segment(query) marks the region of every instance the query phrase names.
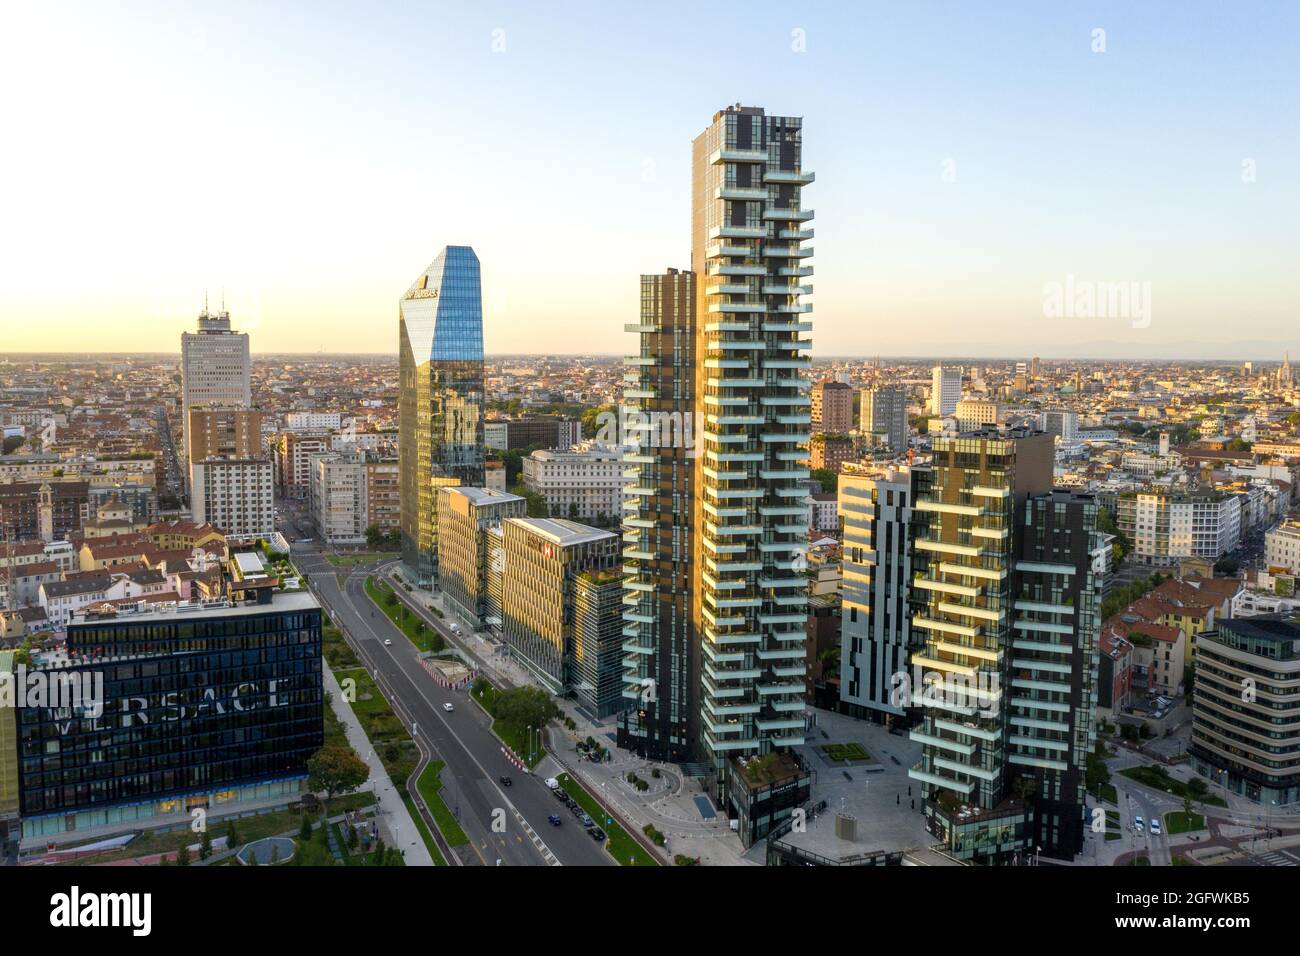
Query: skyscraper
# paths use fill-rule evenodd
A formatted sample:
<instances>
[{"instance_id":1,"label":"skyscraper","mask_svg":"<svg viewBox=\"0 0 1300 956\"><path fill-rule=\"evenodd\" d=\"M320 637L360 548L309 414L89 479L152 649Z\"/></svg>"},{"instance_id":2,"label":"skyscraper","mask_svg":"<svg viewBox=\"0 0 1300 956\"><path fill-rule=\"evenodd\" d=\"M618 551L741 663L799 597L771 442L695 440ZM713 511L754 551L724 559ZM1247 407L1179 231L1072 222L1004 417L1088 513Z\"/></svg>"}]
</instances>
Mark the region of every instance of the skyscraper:
<instances>
[{"instance_id":1,"label":"skyscraper","mask_svg":"<svg viewBox=\"0 0 1300 956\"><path fill-rule=\"evenodd\" d=\"M852 429L852 408L853 390L848 384L835 381L821 381L811 387L811 408L812 426L816 431L829 433L846 434Z\"/></svg>"},{"instance_id":2,"label":"skyscraper","mask_svg":"<svg viewBox=\"0 0 1300 956\"><path fill-rule=\"evenodd\" d=\"M484 379L482 319L479 260L469 246L446 246L399 301L399 451L401 494L401 533L403 570L423 587L435 584L438 578L436 487L447 485L484 485L484 444L483 425Z\"/></svg>"},{"instance_id":3,"label":"skyscraper","mask_svg":"<svg viewBox=\"0 0 1300 956\"><path fill-rule=\"evenodd\" d=\"M958 859L995 862L1040 846L1046 853L1070 856L1081 848L1083 829L1083 771L1094 733L1098 585L1091 571L1097 507L1090 496L1051 491L1054 436L1027 429L987 429L935 440L931 488L914 505L931 516L930 526L916 538L915 548L929 559L925 570L912 584L924 594L911 625L927 634L924 650L913 655L911 691L925 715L911 737L923 745L922 759L908 774L921 783L927 826Z\"/></svg>"},{"instance_id":4,"label":"skyscraper","mask_svg":"<svg viewBox=\"0 0 1300 956\"><path fill-rule=\"evenodd\" d=\"M962 383L962 368L958 366L935 365L932 371L932 386L930 402L931 415L944 416L953 414L961 397Z\"/></svg>"},{"instance_id":5,"label":"skyscraper","mask_svg":"<svg viewBox=\"0 0 1300 956\"><path fill-rule=\"evenodd\" d=\"M181 385L182 405L182 439L180 455L185 468L191 460L190 451L191 409L196 406L220 406L246 409L251 406L251 363L249 334L233 332L229 313L224 310L213 316L205 307L198 317L197 331L182 333Z\"/></svg>"},{"instance_id":6,"label":"skyscraper","mask_svg":"<svg viewBox=\"0 0 1300 956\"><path fill-rule=\"evenodd\" d=\"M639 354L629 357L623 394L626 438L623 555L625 586L623 616L624 694L628 707L619 720L618 745L653 759L683 761L697 754L699 735L699 647L693 636L690 605L694 540L691 531L694 474L693 445L695 406L696 275L670 268L663 274L641 276L640 321L625 328L639 335Z\"/></svg>"},{"instance_id":7,"label":"skyscraper","mask_svg":"<svg viewBox=\"0 0 1300 956\"><path fill-rule=\"evenodd\" d=\"M911 654L923 643L923 630L912 627L912 602L923 597L925 592L912 590L913 577L924 570L929 553L913 549L913 536L923 533L931 512L916 510L916 500L928 494L931 472L924 468L877 468L849 465L839 475L837 509L843 524L843 569L841 616L840 699L843 710L853 716L889 724L909 716L908 707L894 697L893 675L909 671Z\"/></svg>"},{"instance_id":8,"label":"skyscraper","mask_svg":"<svg viewBox=\"0 0 1300 956\"><path fill-rule=\"evenodd\" d=\"M802 170L802 119L767 115L762 108L736 106L717 111L710 126L693 141L692 268L697 275L694 401L703 415L703 433L697 439L692 507L692 623L701 653L701 744L722 799L743 760L803 743L807 594L801 568L807 543L806 460L810 428L808 383L799 373L810 366L807 314L812 306L802 302L812 249L803 245L813 213L801 204L801 190L814 176Z\"/></svg>"},{"instance_id":9,"label":"skyscraper","mask_svg":"<svg viewBox=\"0 0 1300 956\"><path fill-rule=\"evenodd\" d=\"M880 386L861 390L860 430L864 432L883 435L890 449L897 455L907 452L909 429L907 415L907 398L905 390L898 386Z\"/></svg>"}]
</instances>

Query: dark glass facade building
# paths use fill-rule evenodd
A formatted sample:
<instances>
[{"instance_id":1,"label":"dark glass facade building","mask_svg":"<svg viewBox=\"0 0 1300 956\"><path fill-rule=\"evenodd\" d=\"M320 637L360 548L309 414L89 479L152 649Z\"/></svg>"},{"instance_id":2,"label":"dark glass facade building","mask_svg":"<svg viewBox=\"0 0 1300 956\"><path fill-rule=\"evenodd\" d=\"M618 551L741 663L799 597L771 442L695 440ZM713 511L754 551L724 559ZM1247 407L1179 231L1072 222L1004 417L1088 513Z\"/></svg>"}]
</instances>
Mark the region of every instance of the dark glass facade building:
<instances>
[{"instance_id":1,"label":"dark glass facade building","mask_svg":"<svg viewBox=\"0 0 1300 956\"><path fill-rule=\"evenodd\" d=\"M309 757L324 744L321 660L321 610L306 593L278 595L275 602L188 610L176 608L106 617L79 616L68 626L67 653L33 662L47 673L103 680L96 707L24 707L17 711L20 810L24 836L43 836L236 802L297 796Z\"/></svg>"},{"instance_id":2,"label":"dark glass facade building","mask_svg":"<svg viewBox=\"0 0 1300 956\"><path fill-rule=\"evenodd\" d=\"M436 487L450 485L484 486L484 371L480 275L478 258L469 246L447 246L416 281L400 301L399 336L399 431L400 527L404 570L424 587L435 583L438 577Z\"/></svg>"}]
</instances>

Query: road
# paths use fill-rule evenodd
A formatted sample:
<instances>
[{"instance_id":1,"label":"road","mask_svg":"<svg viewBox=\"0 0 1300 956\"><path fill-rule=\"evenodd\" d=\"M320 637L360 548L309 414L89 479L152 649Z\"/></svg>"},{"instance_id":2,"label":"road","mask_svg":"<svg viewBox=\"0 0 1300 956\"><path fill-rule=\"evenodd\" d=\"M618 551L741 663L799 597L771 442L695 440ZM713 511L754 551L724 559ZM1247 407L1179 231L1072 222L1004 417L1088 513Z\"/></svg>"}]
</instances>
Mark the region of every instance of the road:
<instances>
[{"instance_id":1,"label":"road","mask_svg":"<svg viewBox=\"0 0 1300 956\"><path fill-rule=\"evenodd\" d=\"M441 774L444 798L471 839L473 858L464 862L498 865L543 865L550 862L535 843L534 834L559 863L566 865L612 865L613 859L564 810L538 778L520 771L507 760L485 714L461 691L447 690L435 683L419 664L414 646L363 593L367 568L340 576L313 544L294 545L294 560L308 576L314 590L348 634L352 644L408 726L414 723L418 740L446 765ZM563 822L558 828L547 823L547 816L557 813ZM501 776L511 777L513 785L505 788L500 781ZM442 706L449 701L455 709L449 714Z\"/></svg>"}]
</instances>

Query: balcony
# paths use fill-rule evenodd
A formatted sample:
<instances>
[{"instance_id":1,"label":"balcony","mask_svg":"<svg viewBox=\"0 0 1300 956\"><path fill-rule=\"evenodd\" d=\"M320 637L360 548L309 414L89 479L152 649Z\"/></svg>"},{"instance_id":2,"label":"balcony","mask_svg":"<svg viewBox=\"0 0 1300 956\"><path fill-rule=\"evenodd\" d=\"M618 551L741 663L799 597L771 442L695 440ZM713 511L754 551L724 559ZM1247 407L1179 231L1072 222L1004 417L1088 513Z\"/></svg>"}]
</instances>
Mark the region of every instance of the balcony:
<instances>
[{"instance_id":1,"label":"balcony","mask_svg":"<svg viewBox=\"0 0 1300 956\"><path fill-rule=\"evenodd\" d=\"M812 184L815 180L815 173L811 171L776 169L767 169L764 173L764 182L767 183L802 186Z\"/></svg>"},{"instance_id":2,"label":"balcony","mask_svg":"<svg viewBox=\"0 0 1300 956\"><path fill-rule=\"evenodd\" d=\"M761 149L749 149L727 148L716 149L710 156L710 163L714 165L727 162L746 163L766 163L768 159L768 151Z\"/></svg>"},{"instance_id":3,"label":"balcony","mask_svg":"<svg viewBox=\"0 0 1300 956\"><path fill-rule=\"evenodd\" d=\"M785 221L807 221L814 218L814 210L789 207L765 207L763 211L764 220Z\"/></svg>"},{"instance_id":4,"label":"balcony","mask_svg":"<svg viewBox=\"0 0 1300 956\"><path fill-rule=\"evenodd\" d=\"M713 198L730 201L767 201L769 197L768 192L765 188L755 187L721 186L714 191Z\"/></svg>"}]
</instances>

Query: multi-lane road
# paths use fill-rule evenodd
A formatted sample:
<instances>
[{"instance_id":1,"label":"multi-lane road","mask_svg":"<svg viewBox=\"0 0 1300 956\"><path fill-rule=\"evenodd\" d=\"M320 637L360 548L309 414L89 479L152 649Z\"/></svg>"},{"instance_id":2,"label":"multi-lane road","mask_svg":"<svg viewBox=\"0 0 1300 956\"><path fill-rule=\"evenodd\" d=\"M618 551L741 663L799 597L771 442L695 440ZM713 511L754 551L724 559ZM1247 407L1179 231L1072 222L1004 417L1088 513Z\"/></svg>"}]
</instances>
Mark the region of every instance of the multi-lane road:
<instances>
[{"instance_id":1,"label":"multi-lane road","mask_svg":"<svg viewBox=\"0 0 1300 956\"><path fill-rule=\"evenodd\" d=\"M366 596L363 583L373 567L340 572L311 543L293 545L293 558L348 639L429 758L444 761L442 795L472 842L458 851L463 863L478 865L609 865L614 862L552 795L539 777L520 771L503 754L499 740L491 733L489 719L464 691L444 689L426 674L409 639ZM286 521L285 532L301 537L291 519ZM563 820L559 828L547 823L553 813ZM509 777L513 783L506 787L500 778ZM404 788L407 781L394 781Z\"/></svg>"}]
</instances>

